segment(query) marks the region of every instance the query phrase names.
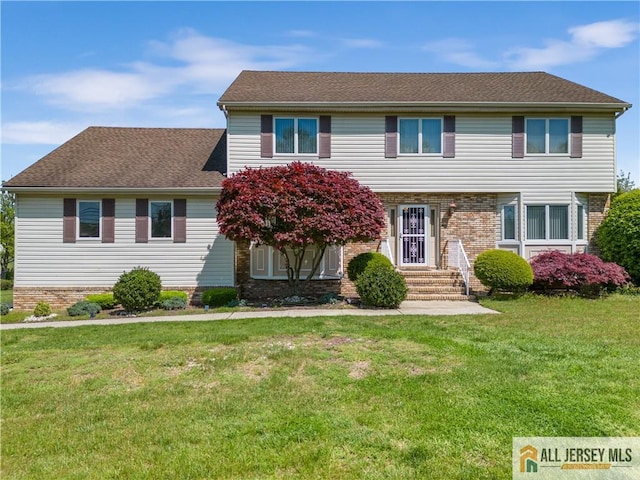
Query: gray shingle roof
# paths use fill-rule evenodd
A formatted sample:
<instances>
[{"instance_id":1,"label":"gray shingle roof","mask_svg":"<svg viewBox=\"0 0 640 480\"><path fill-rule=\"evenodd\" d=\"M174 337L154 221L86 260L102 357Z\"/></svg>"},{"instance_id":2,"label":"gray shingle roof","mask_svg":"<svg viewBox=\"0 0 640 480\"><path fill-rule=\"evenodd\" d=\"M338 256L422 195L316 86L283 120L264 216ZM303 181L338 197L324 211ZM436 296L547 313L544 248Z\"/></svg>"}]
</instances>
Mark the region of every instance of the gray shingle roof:
<instances>
[{"instance_id":1,"label":"gray shingle roof","mask_svg":"<svg viewBox=\"0 0 640 480\"><path fill-rule=\"evenodd\" d=\"M222 105L249 103L364 103L368 102L429 103L563 103L616 104L627 105L623 101L592 89L544 72L482 73L359 73L243 71L224 93L218 103Z\"/></svg>"},{"instance_id":2,"label":"gray shingle roof","mask_svg":"<svg viewBox=\"0 0 640 480\"><path fill-rule=\"evenodd\" d=\"M89 127L5 183L3 187L115 188L150 188L155 189L220 187L226 171L226 137L224 129L138 128Z\"/></svg>"}]
</instances>

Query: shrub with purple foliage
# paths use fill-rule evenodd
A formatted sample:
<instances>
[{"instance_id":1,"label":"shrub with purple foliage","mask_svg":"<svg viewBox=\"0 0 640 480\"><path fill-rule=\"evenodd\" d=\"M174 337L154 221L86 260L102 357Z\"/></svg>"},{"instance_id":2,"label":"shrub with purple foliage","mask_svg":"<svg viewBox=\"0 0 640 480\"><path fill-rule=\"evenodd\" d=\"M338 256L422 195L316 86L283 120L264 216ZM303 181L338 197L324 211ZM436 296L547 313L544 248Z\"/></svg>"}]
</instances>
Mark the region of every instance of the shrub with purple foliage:
<instances>
[{"instance_id":1,"label":"shrub with purple foliage","mask_svg":"<svg viewBox=\"0 0 640 480\"><path fill-rule=\"evenodd\" d=\"M559 289L576 291L583 296L594 297L606 292L610 292L628 283L630 278L624 268L612 262L605 262L595 255L583 253L567 254L556 250L552 250L541 254L532 259L531 264L534 275L533 289L546 291Z\"/></svg>"}]
</instances>

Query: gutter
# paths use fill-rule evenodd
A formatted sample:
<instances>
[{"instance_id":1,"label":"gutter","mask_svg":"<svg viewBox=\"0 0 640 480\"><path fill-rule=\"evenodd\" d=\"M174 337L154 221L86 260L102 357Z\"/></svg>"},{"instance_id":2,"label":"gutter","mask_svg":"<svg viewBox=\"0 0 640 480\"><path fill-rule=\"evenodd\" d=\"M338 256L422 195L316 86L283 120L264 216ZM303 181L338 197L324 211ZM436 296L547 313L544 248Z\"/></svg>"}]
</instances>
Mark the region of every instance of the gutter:
<instances>
[{"instance_id":1,"label":"gutter","mask_svg":"<svg viewBox=\"0 0 640 480\"><path fill-rule=\"evenodd\" d=\"M18 193L32 193L36 194L53 193L59 194L66 193L76 193L89 195L94 194L129 195L135 195L139 196L141 193L160 194L187 194L196 195L219 194L223 188L219 187L202 187L182 188L178 187L170 188L153 188L115 187L111 188L105 187L52 187L30 186L3 186L1 190Z\"/></svg>"},{"instance_id":2,"label":"gutter","mask_svg":"<svg viewBox=\"0 0 640 480\"><path fill-rule=\"evenodd\" d=\"M626 104L620 112L615 115L615 119L617 120L620 117L630 109L632 105L630 104Z\"/></svg>"}]
</instances>

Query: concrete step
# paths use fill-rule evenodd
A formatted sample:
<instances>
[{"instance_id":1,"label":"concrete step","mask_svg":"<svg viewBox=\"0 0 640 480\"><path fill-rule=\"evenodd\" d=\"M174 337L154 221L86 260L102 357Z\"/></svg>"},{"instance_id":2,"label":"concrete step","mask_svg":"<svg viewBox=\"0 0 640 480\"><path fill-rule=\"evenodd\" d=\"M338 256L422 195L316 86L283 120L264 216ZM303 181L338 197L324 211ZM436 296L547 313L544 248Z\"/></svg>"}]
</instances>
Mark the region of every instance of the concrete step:
<instances>
[{"instance_id":1,"label":"concrete step","mask_svg":"<svg viewBox=\"0 0 640 480\"><path fill-rule=\"evenodd\" d=\"M422 285L418 286L412 285L407 285L409 293L422 294L420 293L429 294L465 294L466 290L464 286L453 286L431 285Z\"/></svg>"},{"instance_id":2,"label":"concrete step","mask_svg":"<svg viewBox=\"0 0 640 480\"><path fill-rule=\"evenodd\" d=\"M473 296L469 296L462 294L426 294L422 293L418 294L410 293L407 296L406 300L418 300L425 301L436 300L459 301L468 301L473 299Z\"/></svg>"}]
</instances>

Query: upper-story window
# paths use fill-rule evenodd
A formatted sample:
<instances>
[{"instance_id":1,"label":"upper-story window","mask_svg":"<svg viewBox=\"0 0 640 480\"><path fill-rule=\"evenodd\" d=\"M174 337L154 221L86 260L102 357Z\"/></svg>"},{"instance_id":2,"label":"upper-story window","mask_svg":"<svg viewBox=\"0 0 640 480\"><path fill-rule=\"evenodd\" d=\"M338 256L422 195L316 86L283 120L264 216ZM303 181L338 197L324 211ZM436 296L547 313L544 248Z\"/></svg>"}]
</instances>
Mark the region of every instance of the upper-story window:
<instances>
[{"instance_id":1,"label":"upper-story window","mask_svg":"<svg viewBox=\"0 0 640 480\"><path fill-rule=\"evenodd\" d=\"M78 238L85 239L100 239L101 201L94 201L78 200Z\"/></svg>"},{"instance_id":2,"label":"upper-story window","mask_svg":"<svg viewBox=\"0 0 640 480\"><path fill-rule=\"evenodd\" d=\"M318 154L318 118L275 118L275 153L282 154Z\"/></svg>"},{"instance_id":3,"label":"upper-story window","mask_svg":"<svg viewBox=\"0 0 640 480\"><path fill-rule=\"evenodd\" d=\"M150 201L149 204L150 230L150 234L151 238L172 238L172 201Z\"/></svg>"},{"instance_id":4,"label":"upper-story window","mask_svg":"<svg viewBox=\"0 0 640 480\"><path fill-rule=\"evenodd\" d=\"M442 154L442 119L438 118L401 118L399 121L399 154Z\"/></svg>"},{"instance_id":5,"label":"upper-story window","mask_svg":"<svg viewBox=\"0 0 640 480\"><path fill-rule=\"evenodd\" d=\"M528 118L526 121L526 154L569 154L569 119L563 118Z\"/></svg>"}]
</instances>

